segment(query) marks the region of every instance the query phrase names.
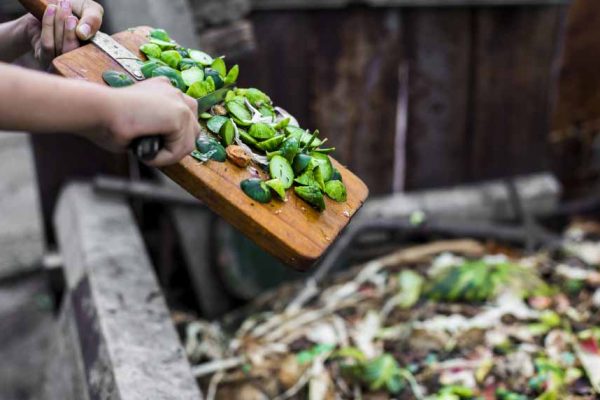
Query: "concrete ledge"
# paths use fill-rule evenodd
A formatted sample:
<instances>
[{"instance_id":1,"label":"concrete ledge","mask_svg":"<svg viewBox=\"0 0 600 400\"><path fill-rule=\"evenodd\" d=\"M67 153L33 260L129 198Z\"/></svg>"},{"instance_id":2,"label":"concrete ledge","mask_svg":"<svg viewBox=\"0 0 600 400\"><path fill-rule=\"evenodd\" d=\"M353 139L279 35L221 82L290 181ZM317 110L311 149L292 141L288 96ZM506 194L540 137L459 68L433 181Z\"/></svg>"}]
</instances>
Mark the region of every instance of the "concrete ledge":
<instances>
[{"instance_id":1,"label":"concrete ledge","mask_svg":"<svg viewBox=\"0 0 600 400\"><path fill-rule=\"evenodd\" d=\"M90 399L148 400L181 400L202 398L173 325L164 299L159 288L141 237L127 204L120 199L99 197L87 184L72 184L65 189L58 203L55 224L65 268L69 306L63 310L71 314L76 328L77 339L73 345L78 347L82 358L86 387Z\"/></svg>"}]
</instances>

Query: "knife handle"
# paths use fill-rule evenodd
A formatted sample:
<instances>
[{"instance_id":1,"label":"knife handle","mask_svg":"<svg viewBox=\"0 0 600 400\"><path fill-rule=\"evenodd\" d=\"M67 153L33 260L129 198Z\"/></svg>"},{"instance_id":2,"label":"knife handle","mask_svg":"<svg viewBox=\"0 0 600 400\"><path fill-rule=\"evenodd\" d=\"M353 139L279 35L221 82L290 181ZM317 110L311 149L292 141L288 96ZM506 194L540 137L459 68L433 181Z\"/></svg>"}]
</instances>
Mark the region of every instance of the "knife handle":
<instances>
[{"instance_id":1,"label":"knife handle","mask_svg":"<svg viewBox=\"0 0 600 400\"><path fill-rule=\"evenodd\" d=\"M142 161L152 161L157 155L163 147L164 143L163 137L158 135L154 136L149 136L137 138L132 141L129 147L132 152L136 155L136 157Z\"/></svg>"},{"instance_id":2,"label":"knife handle","mask_svg":"<svg viewBox=\"0 0 600 400\"><path fill-rule=\"evenodd\" d=\"M37 19L41 21L48 4L47 0L19 0L22 6L29 12L34 15Z\"/></svg>"}]
</instances>

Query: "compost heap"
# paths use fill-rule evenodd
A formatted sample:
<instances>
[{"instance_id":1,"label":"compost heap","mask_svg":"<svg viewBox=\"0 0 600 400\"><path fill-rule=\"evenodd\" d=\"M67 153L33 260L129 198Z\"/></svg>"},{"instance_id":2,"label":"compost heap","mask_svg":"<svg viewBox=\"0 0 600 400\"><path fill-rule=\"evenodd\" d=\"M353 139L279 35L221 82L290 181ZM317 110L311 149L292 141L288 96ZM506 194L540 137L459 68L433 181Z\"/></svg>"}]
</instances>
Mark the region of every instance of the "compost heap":
<instances>
[{"instance_id":1,"label":"compost heap","mask_svg":"<svg viewBox=\"0 0 600 400\"><path fill-rule=\"evenodd\" d=\"M186 325L185 345L196 375L208 398L237 399L475 399L600 399L600 241L595 238L600 229L594 224L590 230L586 225L571 226L560 246L524 258L515 251L493 252L479 243L471 241L439 242L403 250L360 266L319 287L313 282L286 286L256 302L253 309L233 333L227 331L224 324L194 321Z\"/></svg>"}]
</instances>

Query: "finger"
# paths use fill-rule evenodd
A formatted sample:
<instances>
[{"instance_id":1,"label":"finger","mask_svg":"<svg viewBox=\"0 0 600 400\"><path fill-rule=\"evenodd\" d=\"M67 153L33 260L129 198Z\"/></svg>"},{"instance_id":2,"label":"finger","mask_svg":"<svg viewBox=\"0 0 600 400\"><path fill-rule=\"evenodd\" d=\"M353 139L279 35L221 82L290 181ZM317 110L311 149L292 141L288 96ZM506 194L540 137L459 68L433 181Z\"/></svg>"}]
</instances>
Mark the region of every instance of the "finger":
<instances>
[{"instance_id":1,"label":"finger","mask_svg":"<svg viewBox=\"0 0 600 400\"><path fill-rule=\"evenodd\" d=\"M190 109L193 113L194 115L198 115L198 104L197 100L191 97L184 94L182 94L185 102L186 104Z\"/></svg>"},{"instance_id":2,"label":"finger","mask_svg":"<svg viewBox=\"0 0 600 400\"><path fill-rule=\"evenodd\" d=\"M65 25L67 18L72 13L70 0L60 0L55 20L54 28L54 32L55 44L56 55L59 55L63 53L63 49L64 35Z\"/></svg>"},{"instance_id":3,"label":"finger","mask_svg":"<svg viewBox=\"0 0 600 400\"><path fill-rule=\"evenodd\" d=\"M76 30L78 19L74 16L68 16L65 24L65 28L63 44L62 49L63 53L69 52L79 47L79 42L76 35Z\"/></svg>"},{"instance_id":4,"label":"finger","mask_svg":"<svg viewBox=\"0 0 600 400\"><path fill-rule=\"evenodd\" d=\"M155 167L161 167L171 165L176 163L194 150L196 134L194 126L187 121L183 125L185 128L178 132L167 135L164 136L165 143L164 147L152 161L147 162L148 165Z\"/></svg>"},{"instance_id":5,"label":"finger","mask_svg":"<svg viewBox=\"0 0 600 400\"><path fill-rule=\"evenodd\" d=\"M94 36L100 28L102 23L104 11L102 6L94 1L88 0L83 0L77 4L80 6L75 8L75 13L80 16L80 20L77 32L78 37L82 40L87 40Z\"/></svg>"},{"instance_id":6,"label":"finger","mask_svg":"<svg viewBox=\"0 0 600 400\"><path fill-rule=\"evenodd\" d=\"M54 34L55 20L57 9L57 5L49 5L46 10L42 19L42 30L40 44L40 61L43 66L48 66L55 57L56 55Z\"/></svg>"}]
</instances>

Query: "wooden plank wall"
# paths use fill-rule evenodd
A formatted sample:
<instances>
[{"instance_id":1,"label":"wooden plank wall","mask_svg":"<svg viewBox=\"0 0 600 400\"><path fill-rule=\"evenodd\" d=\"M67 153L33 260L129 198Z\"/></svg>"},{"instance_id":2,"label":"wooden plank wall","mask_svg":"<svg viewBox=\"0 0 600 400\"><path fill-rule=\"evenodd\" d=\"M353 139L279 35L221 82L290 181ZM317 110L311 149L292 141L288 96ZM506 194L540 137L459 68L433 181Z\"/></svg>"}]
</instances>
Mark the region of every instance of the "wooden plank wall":
<instances>
[{"instance_id":1,"label":"wooden plank wall","mask_svg":"<svg viewBox=\"0 0 600 400\"><path fill-rule=\"evenodd\" d=\"M574 195L594 189L600 177L600 165L598 161L598 146L600 138L600 9L597 3L587 0L574 0L569 11L566 28L563 61L560 68L559 91L558 101L553 119L551 140L553 152L554 169L570 193Z\"/></svg>"},{"instance_id":2,"label":"wooden plank wall","mask_svg":"<svg viewBox=\"0 0 600 400\"><path fill-rule=\"evenodd\" d=\"M339 150L336 156L360 175L369 186L372 194L384 194L399 190L443 186L542 170L548 167L547 135L556 76L553 67L559 54L561 29L566 6L548 5L542 6L424 8L386 8L356 7L334 10L255 11L252 15L258 47L254 54L238 60L242 69L241 84L262 87L291 112L308 128L319 128ZM406 131L402 125L402 115L398 116L399 100L407 101ZM394 177L394 171L404 171L404 176ZM398 76L407 76L402 83ZM396 138L406 139L405 145Z\"/></svg>"}]
</instances>

